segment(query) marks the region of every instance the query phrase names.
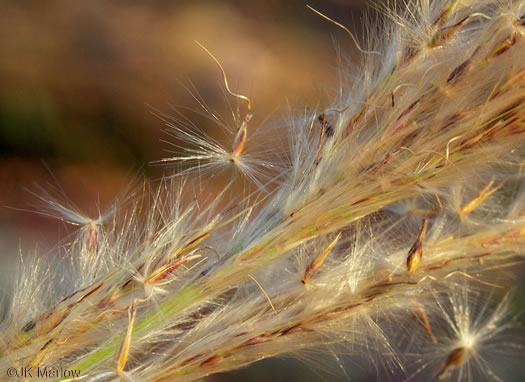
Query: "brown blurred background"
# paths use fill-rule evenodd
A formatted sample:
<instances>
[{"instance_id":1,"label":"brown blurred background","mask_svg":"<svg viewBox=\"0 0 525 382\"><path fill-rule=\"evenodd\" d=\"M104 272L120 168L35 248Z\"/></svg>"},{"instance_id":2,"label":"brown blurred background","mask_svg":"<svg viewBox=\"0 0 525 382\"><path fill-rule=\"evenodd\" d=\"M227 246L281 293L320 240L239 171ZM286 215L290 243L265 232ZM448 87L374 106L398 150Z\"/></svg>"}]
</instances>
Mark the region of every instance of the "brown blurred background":
<instances>
[{"instance_id":1,"label":"brown blurred background","mask_svg":"<svg viewBox=\"0 0 525 382\"><path fill-rule=\"evenodd\" d=\"M222 77L216 65L193 41L198 40L214 53L227 71L231 88L252 98L255 116L250 125L257 126L268 119L282 121L290 106L292 111L327 103L338 87L338 57L333 38L342 44L342 59L352 56L353 46L343 31L308 10L302 1L132 1L36 1L0 1L0 225L1 229L0 250L4 258L13 248L6 243L7 238L26 247L29 237L41 246L52 246L61 234L51 221L15 209L34 209L34 198L24 188L35 191L35 185L61 187L67 196L84 211L92 214L109 203L117 192L136 176L159 177L162 170L147 163L167 157L170 147L163 139L171 140L163 131L164 123L152 113L152 108L174 115L173 105L197 109L198 105L185 88L194 86L204 100L218 112L227 115ZM363 0L339 1L311 1L312 6L334 17L359 34L362 30L357 22L363 9ZM197 122L205 130L211 129L204 119ZM229 101L235 106L239 103L230 97Z\"/></svg>"}]
</instances>

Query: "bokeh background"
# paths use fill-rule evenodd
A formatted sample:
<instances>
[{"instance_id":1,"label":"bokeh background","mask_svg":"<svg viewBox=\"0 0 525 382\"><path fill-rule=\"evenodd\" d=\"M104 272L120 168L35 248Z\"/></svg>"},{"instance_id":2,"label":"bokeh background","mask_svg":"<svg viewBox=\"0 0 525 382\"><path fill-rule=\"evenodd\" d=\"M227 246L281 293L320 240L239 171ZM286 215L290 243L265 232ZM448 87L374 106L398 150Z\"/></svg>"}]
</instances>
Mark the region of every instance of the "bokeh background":
<instances>
[{"instance_id":1,"label":"bokeh background","mask_svg":"<svg viewBox=\"0 0 525 382\"><path fill-rule=\"evenodd\" d=\"M34 209L34 198L26 190L37 191L37 186L59 188L82 210L92 214L107 205L122 188L138 177L156 178L165 170L149 164L167 156L170 145L162 141L172 139L163 132L164 122L153 114L154 109L174 115L174 105L197 110L198 106L186 88L194 88L209 105L223 115L227 115L222 77L216 65L193 41L198 40L214 53L227 71L231 88L251 98L255 115L250 125L255 127L266 121L281 120L290 112L327 103L337 89L340 61L352 58L354 47L345 32L308 10L302 1L167 1L36 1L0 1L0 207L0 252L4 258L9 252L6 242L20 238L24 247L30 237L44 247L52 245L57 239L55 223L16 209ZM358 23L365 2L360 0L310 2L314 7L338 19L359 35L364 27ZM197 122L206 132L213 128L203 119ZM233 106L239 103L230 97Z\"/></svg>"},{"instance_id":2,"label":"bokeh background","mask_svg":"<svg viewBox=\"0 0 525 382\"><path fill-rule=\"evenodd\" d=\"M53 248L70 228L60 222L37 215L39 201L31 192L56 189L88 215L95 215L109 205L120 191L141 178L158 179L163 173L176 170L151 166L151 162L168 156L169 145L162 141L171 139L163 132L164 122L153 114L154 109L170 114L174 107L199 108L186 88L194 88L211 107L226 114L222 77L216 65L193 41L198 40L214 53L227 71L231 88L250 97L254 106L252 126L284 120L288 113L327 104L338 90L341 71L358 60L354 47L345 32L308 10L303 1L258 0L188 1L167 0L151 1L4 1L0 2L0 286L7 296L17 255L35 251L41 256L53 256ZM333 358L302 355L310 361L285 360L265 361L242 371L213 377L214 381L333 381L346 379ZM360 20L364 12L364 0L310 0L309 4L344 24L362 40L366 26ZM214 128L203 119L197 122L206 132Z\"/></svg>"}]
</instances>

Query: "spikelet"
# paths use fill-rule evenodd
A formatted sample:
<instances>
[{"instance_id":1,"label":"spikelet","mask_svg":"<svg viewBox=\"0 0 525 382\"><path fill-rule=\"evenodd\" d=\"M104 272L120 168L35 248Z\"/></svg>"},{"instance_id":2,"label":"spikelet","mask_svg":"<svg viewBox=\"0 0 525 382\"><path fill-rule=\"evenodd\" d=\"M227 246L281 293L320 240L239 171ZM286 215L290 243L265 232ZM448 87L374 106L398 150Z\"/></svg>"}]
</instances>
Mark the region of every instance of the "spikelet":
<instances>
[{"instance_id":1,"label":"spikelet","mask_svg":"<svg viewBox=\"0 0 525 382\"><path fill-rule=\"evenodd\" d=\"M167 133L174 138L183 141L185 146L173 145L184 150L185 155L171 157L154 162L167 165L186 163L188 167L179 169L175 176L191 175L197 173L201 176L208 176L213 177L227 170L232 170L231 175L240 174L242 179L248 179L260 189L264 189L278 173L279 166L269 160L268 155L263 155L269 151L256 147L256 151L251 149L255 146L251 141L249 146L250 150L246 150L248 138L248 126L253 117L252 104L249 98L243 95L235 93L230 89L226 73L219 60L205 47L199 42L195 41L211 58L217 65L222 72L225 89L228 95L247 103L246 115L238 123L232 110L235 122L239 124L235 134L228 128L217 114L211 111L202 98L188 89L190 93L200 106L205 115L211 122L224 129L230 135L231 143L229 148L210 136L186 118L177 120L161 112L157 112L158 116L163 119L168 127Z\"/></svg>"},{"instance_id":2,"label":"spikelet","mask_svg":"<svg viewBox=\"0 0 525 382\"><path fill-rule=\"evenodd\" d=\"M345 344L391 373L402 373L408 380L502 380L486 351L512 346L523 354L523 342L505 340L516 324L508 314L509 296L494 305L490 300L509 285L499 273L513 271L522 261L525 242L525 196L523 178L525 131L525 3L521 0L420 0L409 2L400 14L384 8L390 22L379 36L371 36L369 47L358 46L365 62L362 71L329 108L293 118L289 124L289 150L281 159L285 164L278 180L254 176L258 188L240 202L225 191L211 201L197 202L186 182L167 178L142 201L106 220L97 221L96 232L87 219L69 256L85 257L80 268L67 262L46 266L40 262L23 267L10 310L0 329L0 375L30 367L78 371L87 381L193 381L221 371L236 369L260 359L322 345ZM197 174L233 158L240 164L250 143L247 137L248 116L233 131L232 147L220 149L205 136L178 129L173 133L193 141L199 148L175 161L198 159L188 173ZM91 274L72 290L66 290L63 274L85 272ZM147 215L144 225L138 217Z\"/></svg>"}]
</instances>

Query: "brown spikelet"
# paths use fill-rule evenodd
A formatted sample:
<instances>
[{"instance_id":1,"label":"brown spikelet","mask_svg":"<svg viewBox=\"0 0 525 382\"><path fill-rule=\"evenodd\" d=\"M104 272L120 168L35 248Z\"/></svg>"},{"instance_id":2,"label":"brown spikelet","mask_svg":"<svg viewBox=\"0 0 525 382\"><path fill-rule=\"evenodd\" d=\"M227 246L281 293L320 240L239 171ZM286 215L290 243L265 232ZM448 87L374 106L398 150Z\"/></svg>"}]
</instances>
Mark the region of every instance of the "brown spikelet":
<instances>
[{"instance_id":1,"label":"brown spikelet","mask_svg":"<svg viewBox=\"0 0 525 382\"><path fill-rule=\"evenodd\" d=\"M328 246L328 247L321 252L310 264L307 268L302 279L302 283L307 284L311 278L317 271L321 267L325 260L337 243L341 237L341 232L335 238Z\"/></svg>"},{"instance_id":2,"label":"brown spikelet","mask_svg":"<svg viewBox=\"0 0 525 382\"><path fill-rule=\"evenodd\" d=\"M426 233L428 222L427 217L424 217L422 223L421 229L417 239L409 251L407 259L407 268L409 273L412 273L417 270L421 261L423 253L423 241Z\"/></svg>"},{"instance_id":3,"label":"brown spikelet","mask_svg":"<svg viewBox=\"0 0 525 382\"><path fill-rule=\"evenodd\" d=\"M442 368L437 376L437 380L442 380L448 376L450 370L456 367L460 367L465 358L467 354L467 350L463 347L459 347L451 351L449 355L445 364Z\"/></svg>"}]
</instances>

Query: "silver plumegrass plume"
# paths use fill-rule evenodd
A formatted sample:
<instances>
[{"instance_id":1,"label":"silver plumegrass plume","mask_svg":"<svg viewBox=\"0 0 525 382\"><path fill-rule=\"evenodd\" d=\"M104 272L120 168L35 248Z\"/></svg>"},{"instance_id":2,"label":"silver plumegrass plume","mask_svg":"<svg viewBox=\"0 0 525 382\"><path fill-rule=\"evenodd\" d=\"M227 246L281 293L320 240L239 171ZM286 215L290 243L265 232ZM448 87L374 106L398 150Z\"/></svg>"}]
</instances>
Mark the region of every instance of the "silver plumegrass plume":
<instances>
[{"instance_id":1,"label":"silver plumegrass plume","mask_svg":"<svg viewBox=\"0 0 525 382\"><path fill-rule=\"evenodd\" d=\"M246 156L251 144L249 125L252 105L246 97L231 92L223 71L227 92L248 102L247 115L236 128L232 145L223 149L194 132L186 122L170 124L171 134L199 145L186 160L215 170L231 166L256 184L254 193L237 198L230 188L205 203L194 201L190 185L182 178L167 178L143 190L144 197L91 220L52 201L59 215L81 226L75 241L68 246L64 260L53 265L25 259L9 311L0 329L0 376L6 376L10 368L53 368L57 370L78 370L80 376L48 375L49 380L69 379L92 381L192 381L215 373L238 368L261 359L317 346L345 343L351 350L406 376L406 380L501 380L498 372L508 357L492 358L490 351L525 354L523 345L513 331L516 321L509 311L508 274L522 261L525 241L525 194L523 190L523 165L525 161L525 2L521 0L413 0L394 13L395 3L383 8L388 20L378 35L370 36L368 47L359 47L365 64L330 107L293 118L289 124L289 149L278 158L279 170L270 162ZM184 155L169 160L186 161Z\"/></svg>"}]
</instances>

